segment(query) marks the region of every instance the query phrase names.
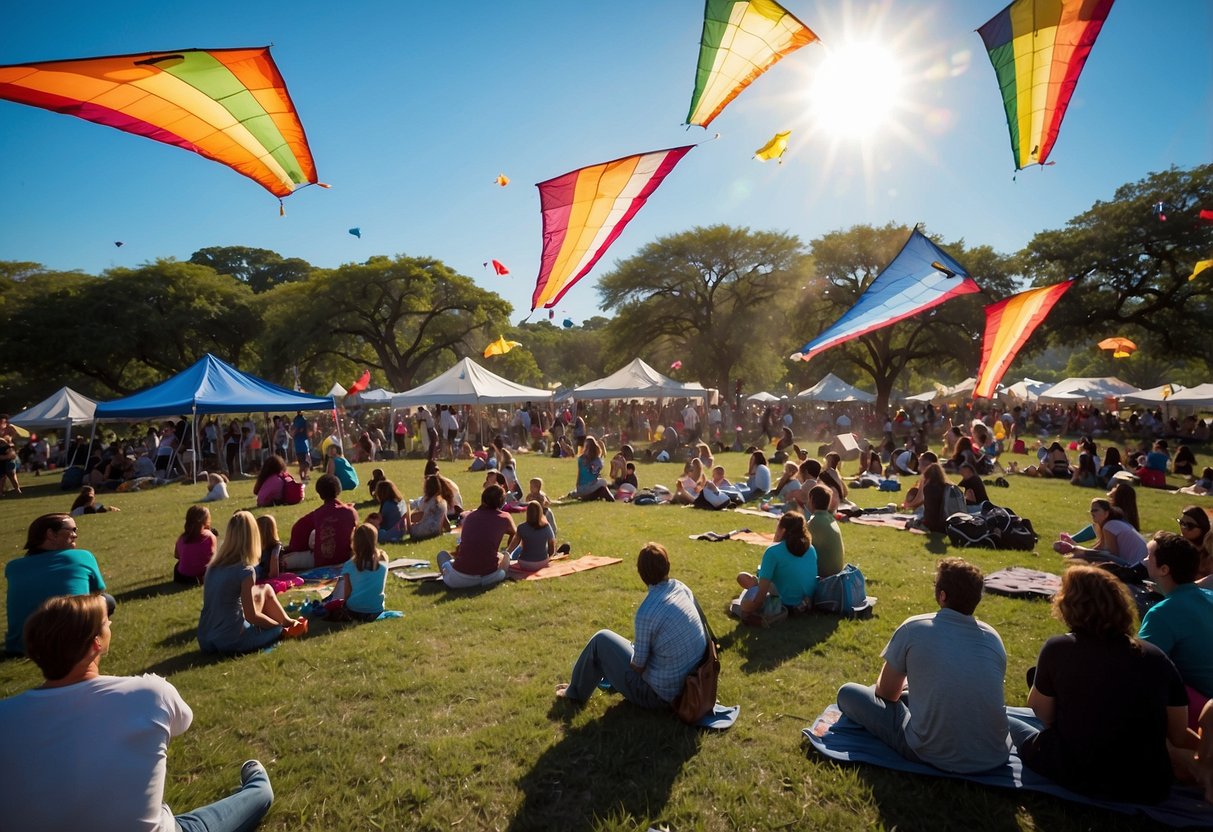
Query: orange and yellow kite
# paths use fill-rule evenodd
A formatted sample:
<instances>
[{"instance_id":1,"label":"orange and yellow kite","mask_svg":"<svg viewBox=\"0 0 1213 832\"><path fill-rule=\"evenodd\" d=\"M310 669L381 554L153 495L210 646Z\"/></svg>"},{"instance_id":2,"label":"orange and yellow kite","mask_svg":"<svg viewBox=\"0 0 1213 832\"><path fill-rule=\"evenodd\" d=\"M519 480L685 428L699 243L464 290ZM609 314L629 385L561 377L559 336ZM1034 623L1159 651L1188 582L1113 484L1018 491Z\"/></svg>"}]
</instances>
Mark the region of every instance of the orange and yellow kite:
<instances>
[{"instance_id":1,"label":"orange and yellow kite","mask_svg":"<svg viewBox=\"0 0 1213 832\"><path fill-rule=\"evenodd\" d=\"M489 344L483 352L483 357L488 358L497 355L503 355L511 351L513 348L522 346L521 342L511 341L507 341L502 335L497 340Z\"/></svg>"},{"instance_id":2,"label":"orange and yellow kite","mask_svg":"<svg viewBox=\"0 0 1213 832\"><path fill-rule=\"evenodd\" d=\"M983 340L982 361L973 393L974 398L992 398L999 383L1017 354L1037 327L1042 323L1058 300L1072 287L1074 281L1066 281L1059 284L1027 290L985 307L986 325Z\"/></svg>"}]
</instances>

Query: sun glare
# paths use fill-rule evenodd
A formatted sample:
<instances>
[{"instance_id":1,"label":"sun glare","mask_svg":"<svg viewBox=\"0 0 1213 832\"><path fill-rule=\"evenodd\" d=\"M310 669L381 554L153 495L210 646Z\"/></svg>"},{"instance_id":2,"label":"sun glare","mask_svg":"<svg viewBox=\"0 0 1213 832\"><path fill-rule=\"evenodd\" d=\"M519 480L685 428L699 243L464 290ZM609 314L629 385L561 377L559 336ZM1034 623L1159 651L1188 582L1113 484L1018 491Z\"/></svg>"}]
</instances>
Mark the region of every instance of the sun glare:
<instances>
[{"instance_id":1,"label":"sun glare","mask_svg":"<svg viewBox=\"0 0 1213 832\"><path fill-rule=\"evenodd\" d=\"M810 115L816 128L840 138L869 140L887 123L898 107L903 71L893 53L884 46L868 42L852 42L829 51L816 73L810 92Z\"/></svg>"}]
</instances>

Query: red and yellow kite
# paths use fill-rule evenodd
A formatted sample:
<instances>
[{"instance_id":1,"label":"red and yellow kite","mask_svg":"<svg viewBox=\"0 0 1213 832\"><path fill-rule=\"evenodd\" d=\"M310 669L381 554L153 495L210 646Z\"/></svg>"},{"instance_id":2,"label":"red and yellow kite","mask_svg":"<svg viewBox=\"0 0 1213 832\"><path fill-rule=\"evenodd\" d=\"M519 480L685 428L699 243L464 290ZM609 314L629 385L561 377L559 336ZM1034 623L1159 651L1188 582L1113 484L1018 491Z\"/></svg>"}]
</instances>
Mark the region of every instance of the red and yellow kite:
<instances>
[{"instance_id":1,"label":"red and yellow kite","mask_svg":"<svg viewBox=\"0 0 1213 832\"><path fill-rule=\"evenodd\" d=\"M982 363L973 393L974 398L992 398L999 382L1020 350L1037 327L1042 323L1058 300L1072 287L1074 281L1066 281L1059 284L1027 290L985 307L986 325L984 334Z\"/></svg>"}]
</instances>

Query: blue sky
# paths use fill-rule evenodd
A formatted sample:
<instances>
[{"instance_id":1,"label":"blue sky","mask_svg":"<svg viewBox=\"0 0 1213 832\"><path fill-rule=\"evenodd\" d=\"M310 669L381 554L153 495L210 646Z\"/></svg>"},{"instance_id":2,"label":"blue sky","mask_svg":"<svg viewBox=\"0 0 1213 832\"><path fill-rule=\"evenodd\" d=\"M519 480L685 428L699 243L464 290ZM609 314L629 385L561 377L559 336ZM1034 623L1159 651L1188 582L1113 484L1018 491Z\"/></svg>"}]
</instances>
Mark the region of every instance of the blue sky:
<instances>
[{"instance_id":1,"label":"blue sky","mask_svg":"<svg viewBox=\"0 0 1213 832\"><path fill-rule=\"evenodd\" d=\"M708 130L682 127L691 92L703 10L697 0L617 0L613 2L333 2L168 4L137 1L115 7L73 0L48 13L40 3L12 4L0 34L0 63L199 47L272 46L307 131L320 176L333 190L305 189L287 199L284 219L272 195L229 169L185 152L65 116L0 101L0 258L94 272L169 256L183 259L204 246L244 245L267 248L326 268L380 254L434 255L510 300L518 321L528 310L542 245L536 183L589 163L712 138L683 160L594 270L558 306L559 317L598 314L595 277L658 236L716 222L788 231L805 239L858 223L925 223L929 231L1010 252L1151 171L1208 162L1213 154L1213 4L1205 0L1118 0L1084 70L1049 166L1014 174L1005 120L992 69L975 29L1004 6L1001 0L788 0L785 4L822 38L778 64L725 109ZM887 47L896 62L897 107L883 127L861 142L811 109L809 93L829 54L858 38ZM773 133L794 130L784 165L761 164L750 157ZM493 257L508 265L511 275L497 278L481 265ZM499 171L513 180L506 189L492 183Z\"/></svg>"}]
</instances>

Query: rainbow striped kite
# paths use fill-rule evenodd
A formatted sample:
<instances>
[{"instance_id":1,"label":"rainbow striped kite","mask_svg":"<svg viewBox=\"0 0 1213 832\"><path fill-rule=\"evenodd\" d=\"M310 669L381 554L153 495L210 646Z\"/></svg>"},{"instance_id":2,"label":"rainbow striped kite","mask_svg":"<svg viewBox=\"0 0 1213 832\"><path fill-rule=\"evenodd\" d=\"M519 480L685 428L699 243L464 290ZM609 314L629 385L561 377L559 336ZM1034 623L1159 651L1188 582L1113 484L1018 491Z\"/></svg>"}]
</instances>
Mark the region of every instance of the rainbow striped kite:
<instances>
[{"instance_id":1,"label":"rainbow striped kite","mask_svg":"<svg viewBox=\"0 0 1213 832\"><path fill-rule=\"evenodd\" d=\"M541 306L551 309L574 284L588 273L674 167L695 145L639 154L578 169L539 184L543 229L543 247L537 284L532 297L532 311Z\"/></svg>"},{"instance_id":2,"label":"rainbow striped kite","mask_svg":"<svg viewBox=\"0 0 1213 832\"><path fill-rule=\"evenodd\" d=\"M901 251L879 274L851 308L835 323L815 339L790 356L791 360L807 361L824 350L900 321L962 295L981 292L980 288L959 263L915 228Z\"/></svg>"},{"instance_id":3,"label":"rainbow striped kite","mask_svg":"<svg viewBox=\"0 0 1213 832\"><path fill-rule=\"evenodd\" d=\"M774 0L707 0L695 83L687 123L705 127L744 89L779 60L794 51L817 40L817 35Z\"/></svg>"},{"instance_id":4,"label":"rainbow striped kite","mask_svg":"<svg viewBox=\"0 0 1213 832\"><path fill-rule=\"evenodd\" d=\"M0 98L74 116L191 151L225 165L250 178L281 199L299 187L317 183L315 167L302 125L268 47L213 50L187 50L0 66Z\"/></svg>"},{"instance_id":5,"label":"rainbow striped kite","mask_svg":"<svg viewBox=\"0 0 1213 832\"><path fill-rule=\"evenodd\" d=\"M1035 330L1044 320L1057 302L1073 284L1073 280L1053 285L1027 290L986 307L986 324L983 342L983 357L973 394L974 398L992 398L996 388L1018 352Z\"/></svg>"},{"instance_id":6,"label":"rainbow striped kite","mask_svg":"<svg viewBox=\"0 0 1213 832\"><path fill-rule=\"evenodd\" d=\"M1016 169L1022 169L1032 164L1046 164L1085 62L1111 8L1113 0L1016 0L978 29L988 51L1003 97Z\"/></svg>"}]
</instances>

